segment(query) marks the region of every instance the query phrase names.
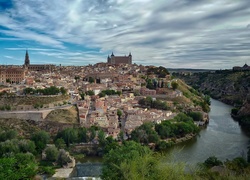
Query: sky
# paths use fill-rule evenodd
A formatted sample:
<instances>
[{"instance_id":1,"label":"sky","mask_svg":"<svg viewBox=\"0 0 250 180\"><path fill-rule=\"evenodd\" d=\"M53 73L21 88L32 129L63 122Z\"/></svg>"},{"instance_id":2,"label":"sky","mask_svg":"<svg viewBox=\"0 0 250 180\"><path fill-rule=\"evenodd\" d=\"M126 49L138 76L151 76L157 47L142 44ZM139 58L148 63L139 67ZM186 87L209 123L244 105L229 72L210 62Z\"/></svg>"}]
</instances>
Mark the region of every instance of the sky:
<instances>
[{"instance_id":1,"label":"sky","mask_svg":"<svg viewBox=\"0 0 250 180\"><path fill-rule=\"evenodd\" d=\"M133 63L147 65L163 66L167 68L187 68L220 69L229 69L235 66L242 66L246 63L250 64L250 0L245 0L0 0L0 64L8 65L15 64L20 65L24 64L25 52L28 48L31 64L41 64L46 63L60 65L86 65L107 61L107 56L113 53L119 56L127 55L131 52L133 59Z\"/></svg>"}]
</instances>

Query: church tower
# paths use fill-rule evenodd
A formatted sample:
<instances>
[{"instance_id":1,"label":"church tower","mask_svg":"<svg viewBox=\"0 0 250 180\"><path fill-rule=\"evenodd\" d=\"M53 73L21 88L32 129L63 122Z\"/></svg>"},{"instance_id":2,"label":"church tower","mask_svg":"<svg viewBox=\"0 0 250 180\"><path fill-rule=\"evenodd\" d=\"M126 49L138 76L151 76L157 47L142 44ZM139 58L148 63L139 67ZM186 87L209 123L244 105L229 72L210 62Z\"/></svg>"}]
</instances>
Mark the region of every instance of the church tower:
<instances>
[{"instance_id":1,"label":"church tower","mask_svg":"<svg viewBox=\"0 0 250 180\"><path fill-rule=\"evenodd\" d=\"M128 64L132 64L132 56L130 51L128 58L129 56Z\"/></svg>"},{"instance_id":2,"label":"church tower","mask_svg":"<svg viewBox=\"0 0 250 180\"><path fill-rule=\"evenodd\" d=\"M28 50L26 50L25 59L24 65L26 66L30 65L29 55L28 54Z\"/></svg>"}]
</instances>

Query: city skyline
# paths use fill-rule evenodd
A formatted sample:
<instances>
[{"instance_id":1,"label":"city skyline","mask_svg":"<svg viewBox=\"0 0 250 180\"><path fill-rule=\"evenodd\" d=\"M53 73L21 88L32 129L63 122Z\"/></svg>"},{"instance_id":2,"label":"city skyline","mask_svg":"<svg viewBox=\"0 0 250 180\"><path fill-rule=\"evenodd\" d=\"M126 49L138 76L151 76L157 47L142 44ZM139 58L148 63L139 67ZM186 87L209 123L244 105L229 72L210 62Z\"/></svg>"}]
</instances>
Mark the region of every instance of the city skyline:
<instances>
[{"instance_id":1,"label":"city skyline","mask_svg":"<svg viewBox=\"0 0 250 180\"><path fill-rule=\"evenodd\" d=\"M185 0L181 1L175 0L166 1L162 0L155 1L151 0L90 0L62 0L59 5L57 0L43 1L21 0L0 0L0 64L15 64L20 65L24 63L26 49L28 49L31 63L35 64L78 65L94 64L100 62L106 62L107 57L112 51L116 55L128 55L130 51L133 56L133 63L147 65L163 66L169 68L226 69L250 63L250 45L249 41L250 33L250 5L248 0L219 0L203 1Z\"/></svg>"}]
</instances>

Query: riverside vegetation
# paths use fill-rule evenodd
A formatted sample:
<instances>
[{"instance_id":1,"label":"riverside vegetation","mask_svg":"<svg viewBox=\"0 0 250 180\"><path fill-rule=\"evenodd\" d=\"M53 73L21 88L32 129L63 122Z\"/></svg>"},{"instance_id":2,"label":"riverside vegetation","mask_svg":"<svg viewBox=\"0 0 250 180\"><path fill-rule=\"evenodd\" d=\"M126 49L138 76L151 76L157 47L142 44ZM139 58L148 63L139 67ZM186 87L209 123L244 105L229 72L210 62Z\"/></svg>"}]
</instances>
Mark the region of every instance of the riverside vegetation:
<instances>
[{"instance_id":1,"label":"riverside vegetation","mask_svg":"<svg viewBox=\"0 0 250 180\"><path fill-rule=\"evenodd\" d=\"M104 139L100 130L99 137L103 140L100 142L106 149L104 154L103 171L101 177L103 179L122 179L126 180L149 179L217 179L246 179L249 177L250 167L248 163L242 158L237 158L223 162L214 157L210 157L203 163L201 163L195 167L188 167L188 171L186 170L187 166L183 163L176 163L171 161L171 158L165 157L158 153L153 151L147 147L133 141L123 141L120 143L110 137ZM32 135L30 140L26 139L21 139L15 135L17 135L15 131L11 130L5 131L1 129L0 158L0 178L13 180L18 179L32 179L37 174L43 173L52 174L54 173L54 168L59 167L67 163L68 161L64 150L57 151L59 150L56 148L67 148L67 143L63 140L67 135L76 139L80 137L76 135L72 129L68 129L63 132L59 133L54 142L56 147L52 146L46 147L46 144L51 140L46 132L42 131L36 133ZM45 160L40 160L40 154L44 148L47 155ZM81 131L79 128L78 132L84 132L85 130ZM216 170L216 167L220 167L220 170ZM56 162L56 166L51 163ZM94 132L92 127L92 133Z\"/></svg>"}]
</instances>

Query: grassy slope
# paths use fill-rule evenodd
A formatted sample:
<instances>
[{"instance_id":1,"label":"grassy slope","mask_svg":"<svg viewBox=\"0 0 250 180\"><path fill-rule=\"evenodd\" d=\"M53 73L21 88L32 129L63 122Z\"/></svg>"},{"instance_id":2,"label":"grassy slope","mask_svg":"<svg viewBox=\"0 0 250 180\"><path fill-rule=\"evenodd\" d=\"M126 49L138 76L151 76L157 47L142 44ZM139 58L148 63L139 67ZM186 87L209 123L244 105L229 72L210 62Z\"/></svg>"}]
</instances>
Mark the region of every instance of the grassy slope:
<instances>
[{"instance_id":1,"label":"grassy slope","mask_svg":"<svg viewBox=\"0 0 250 180\"><path fill-rule=\"evenodd\" d=\"M67 110L65 109L59 109L51 111L46 118L46 120L55 121L61 123L78 123L78 117L77 110L75 106L74 106Z\"/></svg>"}]
</instances>

